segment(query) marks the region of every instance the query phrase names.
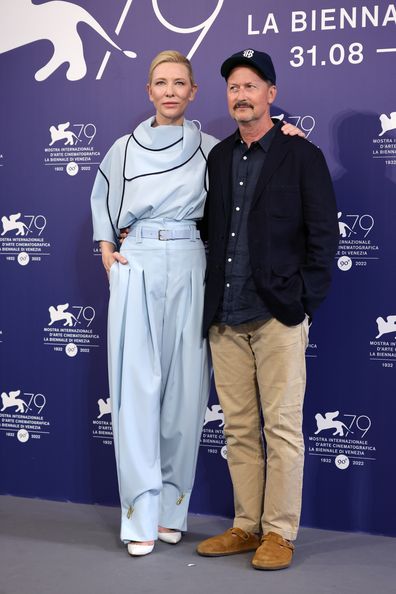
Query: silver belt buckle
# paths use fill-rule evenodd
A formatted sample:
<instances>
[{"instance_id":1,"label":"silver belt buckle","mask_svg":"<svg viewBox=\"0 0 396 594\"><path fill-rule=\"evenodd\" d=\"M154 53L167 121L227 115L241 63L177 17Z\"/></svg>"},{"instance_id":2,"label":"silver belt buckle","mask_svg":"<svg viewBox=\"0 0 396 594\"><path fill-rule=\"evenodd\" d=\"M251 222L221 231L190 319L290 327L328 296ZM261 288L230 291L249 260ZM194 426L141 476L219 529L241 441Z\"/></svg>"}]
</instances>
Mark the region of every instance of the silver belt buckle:
<instances>
[{"instance_id":1,"label":"silver belt buckle","mask_svg":"<svg viewBox=\"0 0 396 594\"><path fill-rule=\"evenodd\" d=\"M163 235L166 231L165 229L161 229L159 230L158 231L158 240L163 241L167 241L168 239L168 238L163 236Z\"/></svg>"}]
</instances>

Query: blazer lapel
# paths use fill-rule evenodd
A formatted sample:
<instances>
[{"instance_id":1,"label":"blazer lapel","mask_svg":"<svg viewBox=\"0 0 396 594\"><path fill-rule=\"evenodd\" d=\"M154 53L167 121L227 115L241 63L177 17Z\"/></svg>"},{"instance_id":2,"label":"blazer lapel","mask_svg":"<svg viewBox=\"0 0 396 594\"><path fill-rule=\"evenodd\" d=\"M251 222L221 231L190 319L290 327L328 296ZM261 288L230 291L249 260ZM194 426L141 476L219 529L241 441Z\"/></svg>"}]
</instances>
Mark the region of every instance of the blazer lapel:
<instances>
[{"instance_id":1,"label":"blazer lapel","mask_svg":"<svg viewBox=\"0 0 396 594\"><path fill-rule=\"evenodd\" d=\"M289 137L283 134L279 128L271 143L264 165L259 177L255 190L252 206L256 203L261 193L283 160L288 151L288 147Z\"/></svg>"},{"instance_id":2,"label":"blazer lapel","mask_svg":"<svg viewBox=\"0 0 396 594\"><path fill-rule=\"evenodd\" d=\"M224 211L227 220L230 213L230 206L232 194L232 163L233 149L235 138L233 134L232 136L228 138L219 157L221 161L219 165L220 181L222 197Z\"/></svg>"}]
</instances>

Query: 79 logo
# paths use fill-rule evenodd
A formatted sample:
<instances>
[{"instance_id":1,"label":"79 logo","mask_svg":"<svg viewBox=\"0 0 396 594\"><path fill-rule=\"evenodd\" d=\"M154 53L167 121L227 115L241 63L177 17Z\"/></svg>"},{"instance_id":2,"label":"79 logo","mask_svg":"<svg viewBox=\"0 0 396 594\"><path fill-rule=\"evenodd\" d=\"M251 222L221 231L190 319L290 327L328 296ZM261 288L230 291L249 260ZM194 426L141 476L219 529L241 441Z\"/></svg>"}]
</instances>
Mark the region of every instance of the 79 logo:
<instances>
[{"instance_id":1,"label":"79 logo","mask_svg":"<svg viewBox=\"0 0 396 594\"><path fill-rule=\"evenodd\" d=\"M59 123L57 126L52 125L49 129L51 140L49 144L50 147L57 143L61 142L65 146L73 146L81 142L86 142L89 146L96 135L97 130L95 124L91 123L82 123L72 124L73 131L70 127L70 122Z\"/></svg>"},{"instance_id":2,"label":"79 logo","mask_svg":"<svg viewBox=\"0 0 396 594\"><path fill-rule=\"evenodd\" d=\"M296 126L300 128L305 134L306 138L308 138L314 129L316 125L316 121L314 117L310 115L296 115L292 116L287 116L287 120L291 122ZM285 114L279 114L274 116L275 118L286 122L286 119L284 118Z\"/></svg>"},{"instance_id":3,"label":"79 logo","mask_svg":"<svg viewBox=\"0 0 396 594\"><path fill-rule=\"evenodd\" d=\"M2 405L1 412L10 409L14 412L22 413L26 413L29 411L39 416L46 404L46 397L40 393L30 393L24 392L21 398L21 390L12 390L7 393L3 392L1 396Z\"/></svg>"},{"instance_id":4,"label":"79 logo","mask_svg":"<svg viewBox=\"0 0 396 594\"><path fill-rule=\"evenodd\" d=\"M73 124L72 127L76 129L75 138L76 136L75 145L79 142L84 142L88 141L87 144L90 145L95 137L97 132L95 124L91 123L85 124Z\"/></svg>"},{"instance_id":5,"label":"79 logo","mask_svg":"<svg viewBox=\"0 0 396 594\"><path fill-rule=\"evenodd\" d=\"M297 115L293 116L288 116L287 120L290 120L293 124L304 131L307 139L316 126L316 121L314 117L310 115Z\"/></svg>"},{"instance_id":6,"label":"79 logo","mask_svg":"<svg viewBox=\"0 0 396 594\"><path fill-rule=\"evenodd\" d=\"M359 438L363 439L371 427L372 423L370 418L366 415L362 415L344 414L344 418L349 417L349 423L347 427L348 432L353 433L359 433ZM351 429L354 428L354 431Z\"/></svg>"},{"instance_id":7,"label":"79 logo","mask_svg":"<svg viewBox=\"0 0 396 594\"><path fill-rule=\"evenodd\" d=\"M40 415L46 404L46 398L43 394L39 393L35 394L36 393L26 393L26 391L23 396L29 400L26 402L27 410L31 411L35 414Z\"/></svg>"},{"instance_id":8,"label":"79 logo","mask_svg":"<svg viewBox=\"0 0 396 594\"><path fill-rule=\"evenodd\" d=\"M20 213L13 213L8 216L4 216L1 218L2 228L1 236L7 235L8 233L13 232L17 236L25 236L30 233L34 234L36 232L39 237L44 230L47 224L47 220L45 216L40 214L35 215L31 214L27 215L23 215Z\"/></svg>"},{"instance_id":9,"label":"79 logo","mask_svg":"<svg viewBox=\"0 0 396 594\"><path fill-rule=\"evenodd\" d=\"M56 305L56 307L51 305L49 308L50 320L48 326L51 326L56 323L63 322L63 327L75 327L79 324L84 323L85 327L89 328L95 318L96 313L94 308L91 306L72 306L70 307L68 303Z\"/></svg>"},{"instance_id":10,"label":"79 logo","mask_svg":"<svg viewBox=\"0 0 396 594\"><path fill-rule=\"evenodd\" d=\"M326 412L323 416L321 413L317 413L315 417L317 428L315 436L323 431L331 430L333 436L347 437L349 434L358 433L360 439L364 438L371 427L371 419L367 415L343 414L342 416L345 421L339 418L339 411L332 412Z\"/></svg>"},{"instance_id":11,"label":"79 logo","mask_svg":"<svg viewBox=\"0 0 396 594\"><path fill-rule=\"evenodd\" d=\"M372 230L375 224L374 218L368 214L349 214L343 215L342 211L338 211L338 217L339 233L342 238L350 238L353 236L363 235L363 238L366 238Z\"/></svg>"}]
</instances>

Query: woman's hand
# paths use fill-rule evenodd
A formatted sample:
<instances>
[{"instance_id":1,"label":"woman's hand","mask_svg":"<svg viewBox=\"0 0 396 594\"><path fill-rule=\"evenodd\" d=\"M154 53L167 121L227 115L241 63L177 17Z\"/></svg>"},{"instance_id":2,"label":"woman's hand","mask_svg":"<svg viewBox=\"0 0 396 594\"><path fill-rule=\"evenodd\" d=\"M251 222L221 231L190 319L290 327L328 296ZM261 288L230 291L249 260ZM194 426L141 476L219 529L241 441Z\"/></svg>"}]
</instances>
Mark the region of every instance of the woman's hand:
<instances>
[{"instance_id":1,"label":"woman's hand","mask_svg":"<svg viewBox=\"0 0 396 594\"><path fill-rule=\"evenodd\" d=\"M130 227L128 227L120 230L120 234L118 238L120 243L121 244L122 244L124 240L125 240L129 233Z\"/></svg>"},{"instance_id":2,"label":"woman's hand","mask_svg":"<svg viewBox=\"0 0 396 594\"><path fill-rule=\"evenodd\" d=\"M115 244L105 241L100 241L100 247L102 255L102 262L108 276L109 275L110 269L114 262L118 261L122 264L127 264L128 262L126 258L117 251L115 249Z\"/></svg>"},{"instance_id":3,"label":"woman's hand","mask_svg":"<svg viewBox=\"0 0 396 594\"><path fill-rule=\"evenodd\" d=\"M282 126L281 131L286 135L294 136L296 135L304 138L305 137L305 133L297 127L293 125L290 123L286 123Z\"/></svg>"}]
</instances>

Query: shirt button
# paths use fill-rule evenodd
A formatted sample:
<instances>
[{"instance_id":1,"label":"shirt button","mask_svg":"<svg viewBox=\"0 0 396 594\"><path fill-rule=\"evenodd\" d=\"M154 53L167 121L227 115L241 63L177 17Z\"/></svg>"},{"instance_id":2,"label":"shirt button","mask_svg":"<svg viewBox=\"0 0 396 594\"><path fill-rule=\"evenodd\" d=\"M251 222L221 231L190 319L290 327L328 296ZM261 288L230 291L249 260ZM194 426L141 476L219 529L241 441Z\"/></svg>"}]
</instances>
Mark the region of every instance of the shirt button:
<instances>
[{"instance_id":1,"label":"shirt button","mask_svg":"<svg viewBox=\"0 0 396 594\"><path fill-rule=\"evenodd\" d=\"M226 283L226 287L229 288L230 287L230 283Z\"/></svg>"},{"instance_id":2,"label":"shirt button","mask_svg":"<svg viewBox=\"0 0 396 594\"><path fill-rule=\"evenodd\" d=\"M236 211L240 211L240 207L236 207L235 211L236 209Z\"/></svg>"},{"instance_id":3,"label":"shirt button","mask_svg":"<svg viewBox=\"0 0 396 594\"><path fill-rule=\"evenodd\" d=\"M235 232L232 232L231 235L233 237L235 237Z\"/></svg>"},{"instance_id":4,"label":"shirt button","mask_svg":"<svg viewBox=\"0 0 396 594\"><path fill-rule=\"evenodd\" d=\"M240 181L239 184L241 186L243 186L243 181Z\"/></svg>"},{"instance_id":5,"label":"shirt button","mask_svg":"<svg viewBox=\"0 0 396 594\"><path fill-rule=\"evenodd\" d=\"M243 160L247 160L247 156L245 156L247 155L243 156Z\"/></svg>"},{"instance_id":6,"label":"shirt button","mask_svg":"<svg viewBox=\"0 0 396 594\"><path fill-rule=\"evenodd\" d=\"M232 258L228 258L228 262L232 262Z\"/></svg>"}]
</instances>

